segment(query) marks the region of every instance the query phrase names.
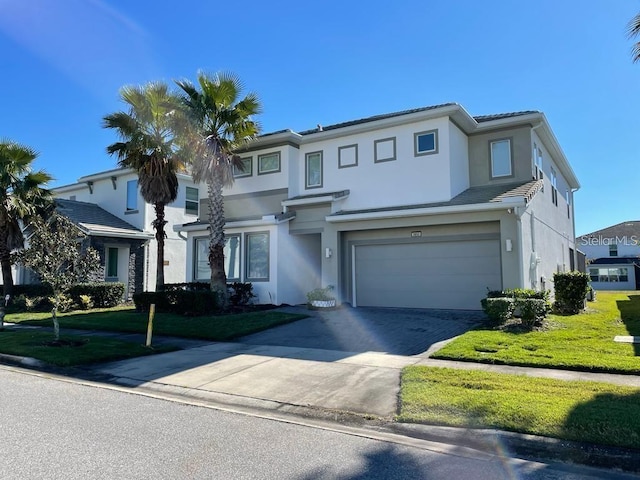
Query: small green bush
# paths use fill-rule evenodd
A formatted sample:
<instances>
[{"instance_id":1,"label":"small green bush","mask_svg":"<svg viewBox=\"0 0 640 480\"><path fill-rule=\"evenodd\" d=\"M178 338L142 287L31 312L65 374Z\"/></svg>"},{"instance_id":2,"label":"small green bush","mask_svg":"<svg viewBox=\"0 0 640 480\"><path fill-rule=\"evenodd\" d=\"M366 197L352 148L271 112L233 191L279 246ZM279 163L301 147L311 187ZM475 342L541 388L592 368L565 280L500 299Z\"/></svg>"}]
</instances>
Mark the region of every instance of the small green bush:
<instances>
[{"instance_id":1,"label":"small green bush","mask_svg":"<svg viewBox=\"0 0 640 480\"><path fill-rule=\"evenodd\" d=\"M137 311L142 312L149 312L150 306L151 304L155 304L156 311L163 312L168 312L173 311L171 308L171 304L168 300L167 292L141 292L133 295L133 301Z\"/></svg>"},{"instance_id":2,"label":"small green bush","mask_svg":"<svg viewBox=\"0 0 640 480\"><path fill-rule=\"evenodd\" d=\"M516 306L514 298L504 297L499 298L486 298L481 300L482 308L492 325L501 325L512 317L514 311Z\"/></svg>"},{"instance_id":3,"label":"small green bush","mask_svg":"<svg viewBox=\"0 0 640 480\"><path fill-rule=\"evenodd\" d=\"M489 291L486 298L503 298L508 297L516 299L527 299L525 298L541 299L547 301L549 300L549 290L538 291L531 289L522 289L518 288L516 289L509 289L501 291Z\"/></svg>"},{"instance_id":4,"label":"small green bush","mask_svg":"<svg viewBox=\"0 0 640 480\"><path fill-rule=\"evenodd\" d=\"M93 302L92 298L88 295L80 295L79 297L79 301L78 305L81 310L89 310L94 307L93 306Z\"/></svg>"},{"instance_id":5,"label":"small green bush","mask_svg":"<svg viewBox=\"0 0 640 480\"><path fill-rule=\"evenodd\" d=\"M561 314L577 314L583 309L586 297L589 287L590 278L588 274L582 272L574 271L554 274L555 298L554 309Z\"/></svg>"},{"instance_id":6,"label":"small green bush","mask_svg":"<svg viewBox=\"0 0 640 480\"><path fill-rule=\"evenodd\" d=\"M517 306L520 310L521 320L522 325L530 329L541 324L542 320L546 317L549 308L548 304L545 300L536 298L526 298L516 300Z\"/></svg>"},{"instance_id":7,"label":"small green bush","mask_svg":"<svg viewBox=\"0 0 640 480\"><path fill-rule=\"evenodd\" d=\"M69 296L64 294L60 294L58 300L58 304L57 308L58 312L67 312L73 309L75 303L73 299ZM55 305L55 297L51 296L52 297L48 297L48 301L52 306Z\"/></svg>"},{"instance_id":8,"label":"small green bush","mask_svg":"<svg viewBox=\"0 0 640 480\"><path fill-rule=\"evenodd\" d=\"M195 315L202 315L214 312L218 309L218 297L216 293L209 290L205 291L192 291L186 290L174 292L175 296L175 304L171 305L171 310L178 314Z\"/></svg>"}]
</instances>

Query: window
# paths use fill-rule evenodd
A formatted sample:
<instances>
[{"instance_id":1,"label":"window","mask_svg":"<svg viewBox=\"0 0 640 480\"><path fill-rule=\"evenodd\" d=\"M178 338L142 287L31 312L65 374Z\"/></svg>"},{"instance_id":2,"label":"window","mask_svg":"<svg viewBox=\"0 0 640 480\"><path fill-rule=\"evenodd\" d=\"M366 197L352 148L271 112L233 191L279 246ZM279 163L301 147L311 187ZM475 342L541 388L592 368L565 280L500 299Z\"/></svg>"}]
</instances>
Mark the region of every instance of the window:
<instances>
[{"instance_id":1,"label":"window","mask_svg":"<svg viewBox=\"0 0 640 480\"><path fill-rule=\"evenodd\" d=\"M610 244L609 247L609 256L612 257L617 257L618 255L618 245L616 244Z\"/></svg>"},{"instance_id":2,"label":"window","mask_svg":"<svg viewBox=\"0 0 640 480\"><path fill-rule=\"evenodd\" d=\"M534 179L543 179L544 176L543 171L543 158L542 151L534 142L534 151L533 151L535 167L535 172Z\"/></svg>"},{"instance_id":3,"label":"window","mask_svg":"<svg viewBox=\"0 0 640 480\"><path fill-rule=\"evenodd\" d=\"M378 163L379 162L391 161L396 159L396 137L392 137L374 141L374 162Z\"/></svg>"},{"instance_id":4,"label":"window","mask_svg":"<svg viewBox=\"0 0 640 480\"><path fill-rule=\"evenodd\" d=\"M233 168L233 175L235 178L246 177L252 176L252 157L244 157L246 158L241 158L242 170L235 166Z\"/></svg>"},{"instance_id":5,"label":"window","mask_svg":"<svg viewBox=\"0 0 640 480\"><path fill-rule=\"evenodd\" d=\"M280 153L278 152L268 154L260 155L258 157L258 175L279 172L281 168L280 161Z\"/></svg>"},{"instance_id":6,"label":"window","mask_svg":"<svg viewBox=\"0 0 640 480\"><path fill-rule=\"evenodd\" d=\"M551 191L552 189L552 203L557 206L558 204L557 178L555 170L551 167L550 171L551 187L552 185Z\"/></svg>"},{"instance_id":7,"label":"window","mask_svg":"<svg viewBox=\"0 0 640 480\"><path fill-rule=\"evenodd\" d=\"M621 268L589 268L589 272L590 278L592 282L628 282L628 268L623 267Z\"/></svg>"},{"instance_id":8,"label":"window","mask_svg":"<svg viewBox=\"0 0 640 480\"><path fill-rule=\"evenodd\" d=\"M438 153L437 134L437 130L433 130L429 131L421 132L414 134L414 155L417 156L425 155L434 154Z\"/></svg>"},{"instance_id":9,"label":"window","mask_svg":"<svg viewBox=\"0 0 640 480\"><path fill-rule=\"evenodd\" d=\"M338 148L338 167L343 168L357 166L358 164L358 144L343 146Z\"/></svg>"},{"instance_id":10,"label":"window","mask_svg":"<svg viewBox=\"0 0 640 480\"><path fill-rule=\"evenodd\" d=\"M227 235L225 242L224 252L225 262L225 273L228 280L236 281L240 280L240 235Z\"/></svg>"},{"instance_id":11,"label":"window","mask_svg":"<svg viewBox=\"0 0 640 480\"><path fill-rule=\"evenodd\" d=\"M198 215L199 205L199 192L197 188L190 187L186 187L185 213L192 215Z\"/></svg>"},{"instance_id":12,"label":"window","mask_svg":"<svg viewBox=\"0 0 640 480\"><path fill-rule=\"evenodd\" d=\"M490 143L491 161L491 178L510 176L512 175L511 148L511 139L505 139L503 140L493 141Z\"/></svg>"},{"instance_id":13,"label":"window","mask_svg":"<svg viewBox=\"0 0 640 480\"><path fill-rule=\"evenodd\" d=\"M318 188L322 187L323 181L323 167L322 163L323 155L321 151L317 152L307 153L305 157L306 161L305 166L305 188Z\"/></svg>"},{"instance_id":14,"label":"window","mask_svg":"<svg viewBox=\"0 0 640 480\"><path fill-rule=\"evenodd\" d=\"M107 253L106 270L106 278L118 278L118 248L114 247L108 247L106 253Z\"/></svg>"},{"instance_id":15,"label":"window","mask_svg":"<svg viewBox=\"0 0 640 480\"><path fill-rule=\"evenodd\" d=\"M131 180L127 182L126 211L133 211L137 210L137 202L138 196L137 192L138 188L138 180Z\"/></svg>"},{"instance_id":16,"label":"window","mask_svg":"<svg viewBox=\"0 0 640 480\"><path fill-rule=\"evenodd\" d=\"M225 273L228 280L235 281L240 281L240 235L227 235L225 242L224 252L225 262ZM195 238L195 258L194 281L209 281L211 277L211 272L208 259L209 249L209 237Z\"/></svg>"},{"instance_id":17,"label":"window","mask_svg":"<svg viewBox=\"0 0 640 480\"><path fill-rule=\"evenodd\" d=\"M246 235L246 281L269 281L269 233L250 233Z\"/></svg>"},{"instance_id":18,"label":"window","mask_svg":"<svg viewBox=\"0 0 640 480\"><path fill-rule=\"evenodd\" d=\"M565 195L567 206L567 218L571 218L571 193L569 189L567 189L565 193Z\"/></svg>"}]
</instances>

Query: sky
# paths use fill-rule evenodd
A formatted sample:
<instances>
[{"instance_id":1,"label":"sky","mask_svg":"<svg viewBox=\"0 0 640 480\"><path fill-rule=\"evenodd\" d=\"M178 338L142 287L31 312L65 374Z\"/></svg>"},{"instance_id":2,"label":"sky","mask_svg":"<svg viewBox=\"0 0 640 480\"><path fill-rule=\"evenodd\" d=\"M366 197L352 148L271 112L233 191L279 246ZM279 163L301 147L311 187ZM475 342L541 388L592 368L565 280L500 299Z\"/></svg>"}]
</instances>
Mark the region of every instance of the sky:
<instances>
[{"instance_id":1,"label":"sky","mask_svg":"<svg viewBox=\"0 0 640 480\"><path fill-rule=\"evenodd\" d=\"M186 78L195 81L197 72L233 71L262 100L263 112L258 118L264 133L289 128L295 131L386 113L450 102L460 103L472 116L526 110L542 110L582 185L574 197L577 236L628 220L640 220L638 209L640 182L640 64L631 60L632 41L626 34L627 23L640 11L640 0L541 0L526 2L507 0L370 0L366 2L326 0L319 2L246 0L242 2L199 0L0 0L0 137L28 145L40 153L34 165L54 175L53 187L73 183L81 176L116 168L116 160L105 152L106 146L116 141L115 132L101 128L102 117L124 108L118 93L121 86Z\"/></svg>"}]
</instances>

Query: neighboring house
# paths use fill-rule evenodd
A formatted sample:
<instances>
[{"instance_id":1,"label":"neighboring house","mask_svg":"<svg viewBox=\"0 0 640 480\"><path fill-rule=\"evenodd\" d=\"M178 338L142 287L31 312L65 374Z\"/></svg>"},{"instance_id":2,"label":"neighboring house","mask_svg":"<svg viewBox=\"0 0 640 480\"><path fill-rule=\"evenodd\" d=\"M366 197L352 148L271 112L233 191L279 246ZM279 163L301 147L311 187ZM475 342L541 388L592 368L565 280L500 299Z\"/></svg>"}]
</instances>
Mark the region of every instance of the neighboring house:
<instances>
[{"instance_id":1,"label":"neighboring house","mask_svg":"<svg viewBox=\"0 0 640 480\"><path fill-rule=\"evenodd\" d=\"M591 279L592 286L597 290L635 290L640 289L640 244L640 221L627 221L577 237L578 248L586 254L588 264L587 269Z\"/></svg>"},{"instance_id":2,"label":"neighboring house","mask_svg":"<svg viewBox=\"0 0 640 480\"><path fill-rule=\"evenodd\" d=\"M116 169L80 178L77 183L56 188L52 191L58 202L58 210L70 219L91 237L91 243L100 253L104 268L104 281L124 281L128 285L129 297L135 291L155 290L157 243L152 225L155 215L153 206L145 202L139 192L137 174L132 169ZM172 225L198 219L201 186L194 184L189 175L179 174L178 198L164 209L167 222L165 246L165 283L179 283L185 281L186 247L184 238L172 230Z\"/></svg>"},{"instance_id":3,"label":"neighboring house","mask_svg":"<svg viewBox=\"0 0 640 480\"><path fill-rule=\"evenodd\" d=\"M473 117L457 104L445 104L362 119L300 132L285 130L261 136L241 153L246 169L237 173L234 185L225 191L226 236L226 269L229 280L252 282L260 303L304 304L306 291L332 284L339 301L358 306L477 309L488 290L515 288L553 289L552 273L576 269L573 193L580 185L542 112L531 111ZM186 280L209 280L207 258L207 223L200 220L173 226L175 231L186 234Z\"/></svg>"}]
</instances>

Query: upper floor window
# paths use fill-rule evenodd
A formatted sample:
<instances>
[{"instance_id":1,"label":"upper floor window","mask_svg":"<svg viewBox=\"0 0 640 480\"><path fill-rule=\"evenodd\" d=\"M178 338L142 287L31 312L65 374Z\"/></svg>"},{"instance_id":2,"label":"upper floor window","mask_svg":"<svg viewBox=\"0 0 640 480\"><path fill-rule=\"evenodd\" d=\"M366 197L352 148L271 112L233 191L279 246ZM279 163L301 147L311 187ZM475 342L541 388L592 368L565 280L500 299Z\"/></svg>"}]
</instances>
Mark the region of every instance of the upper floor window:
<instances>
[{"instance_id":1,"label":"upper floor window","mask_svg":"<svg viewBox=\"0 0 640 480\"><path fill-rule=\"evenodd\" d=\"M131 180L127 182L126 211L132 211L137 210L138 190L138 180Z\"/></svg>"},{"instance_id":2,"label":"upper floor window","mask_svg":"<svg viewBox=\"0 0 640 480\"><path fill-rule=\"evenodd\" d=\"M275 151L274 153L264 154L258 156L258 175L278 172L281 170L280 153Z\"/></svg>"},{"instance_id":3,"label":"upper floor window","mask_svg":"<svg viewBox=\"0 0 640 480\"><path fill-rule=\"evenodd\" d=\"M534 179L543 179L544 175L543 174L543 156L542 151L534 142L534 151L533 151L535 167L535 174Z\"/></svg>"},{"instance_id":4,"label":"upper floor window","mask_svg":"<svg viewBox=\"0 0 640 480\"><path fill-rule=\"evenodd\" d=\"M307 153L305 157L305 188L320 188L323 184L323 157L322 150L318 152Z\"/></svg>"},{"instance_id":5,"label":"upper floor window","mask_svg":"<svg viewBox=\"0 0 640 480\"><path fill-rule=\"evenodd\" d=\"M352 145L342 146L338 148L338 167L341 168L353 167L358 165L358 147L357 143Z\"/></svg>"},{"instance_id":6,"label":"upper floor window","mask_svg":"<svg viewBox=\"0 0 640 480\"><path fill-rule=\"evenodd\" d=\"M197 188L191 187L186 187L185 213L192 215L198 215L199 203L199 192Z\"/></svg>"},{"instance_id":7,"label":"upper floor window","mask_svg":"<svg viewBox=\"0 0 640 480\"><path fill-rule=\"evenodd\" d=\"M490 143L491 165L491 177L494 178L499 177L512 176L511 139L503 139L501 140L493 141Z\"/></svg>"},{"instance_id":8,"label":"upper floor window","mask_svg":"<svg viewBox=\"0 0 640 480\"><path fill-rule=\"evenodd\" d=\"M252 171L252 157L241 158L242 170L234 165L233 170L233 175L235 178L252 176L253 172Z\"/></svg>"},{"instance_id":9,"label":"upper floor window","mask_svg":"<svg viewBox=\"0 0 640 480\"><path fill-rule=\"evenodd\" d=\"M423 155L434 154L438 153L438 145L437 130L431 130L422 132L414 133L414 155L417 156Z\"/></svg>"},{"instance_id":10,"label":"upper floor window","mask_svg":"<svg viewBox=\"0 0 640 480\"><path fill-rule=\"evenodd\" d=\"M567 217L570 218L571 218L571 193L569 189L567 189L566 192L565 196L567 205Z\"/></svg>"},{"instance_id":11,"label":"upper floor window","mask_svg":"<svg viewBox=\"0 0 640 480\"><path fill-rule=\"evenodd\" d=\"M616 244L610 244L609 247L609 256L612 257L617 257L618 255L618 245Z\"/></svg>"},{"instance_id":12,"label":"upper floor window","mask_svg":"<svg viewBox=\"0 0 640 480\"><path fill-rule=\"evenodd\" d=\"M552 195L552 203L557 206L558 204L557 178L557 176L555 171L552 166L550 172L550 176Z\"/></svg>"},{"instance_id":13,"label":"upper floor window","mask_svg":"<svg viewBox=\"0 0 640 480\"><path fill-rule=\"evenodd\" d=\"M396 137L389 137L391 138L380 139L374 141L374 163L396 160Z\"/></svg>"}]
</instances>

